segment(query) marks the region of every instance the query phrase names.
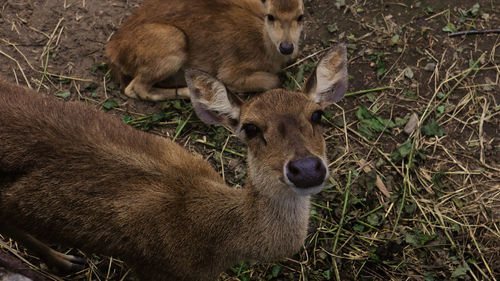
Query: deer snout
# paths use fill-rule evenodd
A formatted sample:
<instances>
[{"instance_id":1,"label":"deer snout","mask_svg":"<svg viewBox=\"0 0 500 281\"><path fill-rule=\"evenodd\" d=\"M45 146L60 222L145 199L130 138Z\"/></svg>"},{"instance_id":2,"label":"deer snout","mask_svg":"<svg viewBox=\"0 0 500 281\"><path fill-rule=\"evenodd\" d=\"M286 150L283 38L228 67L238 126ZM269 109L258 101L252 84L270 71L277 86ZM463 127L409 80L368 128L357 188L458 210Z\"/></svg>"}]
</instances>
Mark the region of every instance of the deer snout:
<instances>
[{"instance_id":1,"label":"deer snout","mask_svg":"<svg viewBox=\"0 0 500 281\"><path fill-rule=\"evenodd\" d=\"M285 174L289 182L291 182L296 188L303 189L322 186L327 174L327 169L325 164L320 158L316 157L306 157L300 159L289 161L286 165L285 170Z\"/></svg>"},{"instance_id":2,"label":"deer snout","mask_svg":"<svg viewBox=\"0 0 500 281\"><path fill-rule=\"evenodd\" d=\"M294 45L291 43L283 43L283 42L279 44L279 50L281 54L285 55L289 55L293 53L294 49Z\"/></svg>"}]
</instances>

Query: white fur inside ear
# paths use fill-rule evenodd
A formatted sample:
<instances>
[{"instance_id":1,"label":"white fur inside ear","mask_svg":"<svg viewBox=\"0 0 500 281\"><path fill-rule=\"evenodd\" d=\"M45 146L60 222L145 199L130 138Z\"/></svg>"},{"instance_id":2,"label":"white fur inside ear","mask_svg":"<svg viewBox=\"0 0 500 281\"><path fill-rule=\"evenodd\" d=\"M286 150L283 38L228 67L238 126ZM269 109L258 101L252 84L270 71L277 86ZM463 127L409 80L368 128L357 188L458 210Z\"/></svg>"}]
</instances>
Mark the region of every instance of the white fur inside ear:
<instances>
[{"instance_id":1,"label":"white fur inside ear","mask_svg":"<svg viewBox=\"0 0 500 281\"><path fill-rule=\"evenodd\" d=\"M322 94L330 91L333 87L334 83L332 83L333 70L329 68L325 60L321 60L317 67L316 74L316 86L314 90L313 96L313 100L318 103L322 102ZM336 73L338 74L333 77L339 79L340 73Z\"/></svg>"},{"instance_id":2,"label":"white fur inside ear","mask_svg":"<svg viewBox=\"0 0 500 281\"><path fill-rule=\"evenodd\" d=\"M314 86L309 89L310 98L316 102L325 106L338 101L343 97L347 88L347 52L344 46L339 46L328 53L325 57L321 59L317 66L315 73Z\"/></svg>"},{"instance_id":3,"label":"white fur inside ear","mask_svg":"<svg viewBox=\"0 0 500 281\"><path fill-rule=\"evenodd\" d=\"M205 98L199 100L199 102L205 106L207 110L215 112L219 115L223 115L226 117L237 120L239 118L240 110L238 106L233 106L229 100L227 91L222 83L218 82L219 83L212 83L211 88L211 92L214 94L207 94Z\"/></svg>"}]
</instances>

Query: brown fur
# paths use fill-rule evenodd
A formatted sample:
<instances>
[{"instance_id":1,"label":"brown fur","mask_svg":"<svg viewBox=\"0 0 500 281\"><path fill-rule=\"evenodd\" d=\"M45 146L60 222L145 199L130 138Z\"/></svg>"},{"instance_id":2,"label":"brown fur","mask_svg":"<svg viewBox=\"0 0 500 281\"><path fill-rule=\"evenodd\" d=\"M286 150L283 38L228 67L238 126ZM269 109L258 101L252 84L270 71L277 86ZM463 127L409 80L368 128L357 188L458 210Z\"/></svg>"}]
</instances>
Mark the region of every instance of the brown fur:
<instances>
[{"instance_id":1,"label":"brown fur","mask_svg":"<svg viewBox=\"0 0 500 281\"><path fill-rule=\"evenodd\" d=\"M276 74L284 64L297 56L302 23L296 20L303 12L303 0L268 0L263 3L257 0L148 0L130 16L112 37L106 48L106 53L114 74L118 77L126 95L132 97L148 100L160 100L180 96L190 96L186 88L179 90L152 88L153 85L166 80L166 87L185 87L185 82L177 75L185 69L194 68L202 70L221 80L234 92L254 92L277 88L280 82ZM279 46L282 42L296 45L292 54L284 55L279 52ZM275 19L272 23L266 18L266 14L272 14Z\"/></svg>"},{"instance_id":2,"label":"brown fur","mask_svg":"<svg viewBox=\"0 0 500 281\"><path fill-rule=\"evenodd\" d=\"M326 161L325 146L320 127L310 122L311 114L324 106L315 102L318 96L329 96L334 93L307 92L306 94L282 90L273 90L260 95L241 105L230 102L224 85L212 77L198 71L188 71L187 78L196 110L203 121L222 124L232 124L236 132L248 142L248 157L249 175L245 189L230 189L211 166L199 156L191 154L172 141L133 129L116 118L78 103L64 102L0 80L0 231L18 236L40 251L47 251L30 236L19 233L27 232L44 241L79 248L86 251L116 256L122 259L135 269L140 280L215 280L221 271L242 260L271 261L290 255L299 250L306 235L309 215L309 195L322 189L303 189L299 192L286 183L283 168L289 160L312 155ZM251 123L262 128L262 136L247 139L241 126ZM345 49L339 48L331 52L345 61ZM338 65L332 65L318 73L338 70ZM341 79L329 81L332 85L346 82ZM323 75L315 78L324 84L323 78L333 75ZM71 257L61 257L69 262L73 261ZM344 80L347 74L341 73Z\"/></svg>"}]
</instances>

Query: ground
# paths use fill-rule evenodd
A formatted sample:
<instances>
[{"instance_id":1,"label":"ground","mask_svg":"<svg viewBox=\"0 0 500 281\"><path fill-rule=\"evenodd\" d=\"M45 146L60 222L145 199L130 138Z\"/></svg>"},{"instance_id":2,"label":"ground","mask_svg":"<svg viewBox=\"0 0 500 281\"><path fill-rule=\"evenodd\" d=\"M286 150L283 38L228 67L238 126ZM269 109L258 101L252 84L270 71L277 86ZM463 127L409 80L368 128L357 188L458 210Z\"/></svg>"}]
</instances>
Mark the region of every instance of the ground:
<instances>
[{"instance_id":1,"label":"ground","mask_svg":"<svg viewBox=\"0 0 500 281\"><path fill-rule=\"evenodd\" d=\"M239 264L221 275L221 280L498 280L500 275L500 73L499 54L500 38L498 32L450 36L452 32L472 30L485 31L500 28L499 7L495 0L413 1L305 0L306 15L301 57L282 74L285 87L297 89L322 54L335 44L344 43L349 51L349 96L327 111L324 119L331 175L326 190L314 197L309 234L302 251L293 257L273 264ZM97 0L3 0L0 4L0 74L4 79L69 100L78 100L118 116L131 125L174 140L191 151L204 154L231 185L242 185L245 174L244 146L226 130L201 124L187 101L151 103L126 98L109 76L103 50L108 39L128 14L139 5L139 1ZM89 263L85 270L69 275L57 275L13 241L0 239L1 252L18 257L51 280L135 280L134 275L119 259L71 250L73 254L84 255Z\"/></svg>"}]
</instances>

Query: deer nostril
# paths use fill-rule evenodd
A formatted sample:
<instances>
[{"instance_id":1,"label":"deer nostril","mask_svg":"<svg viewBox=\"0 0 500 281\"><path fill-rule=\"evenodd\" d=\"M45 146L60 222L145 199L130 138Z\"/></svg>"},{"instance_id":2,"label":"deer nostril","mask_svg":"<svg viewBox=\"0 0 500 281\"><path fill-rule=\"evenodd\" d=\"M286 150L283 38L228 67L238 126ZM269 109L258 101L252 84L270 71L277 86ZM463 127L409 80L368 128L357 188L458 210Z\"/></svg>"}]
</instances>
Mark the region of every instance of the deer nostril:
<instances>
[{"instance_id":1,"label":"deer nostril","mask_svg":"<svg viewBox=\"0 0 500 281\"><path fill-rule=\"evenodd\" d=\"M288 170L294 175L298 175L300 172L300 170L295 166L293 162L291 162L290 164L289 162Z\"/></svg>"},{"instance_id":2,"label":"deer nostril","mask_svg":"<svg viewBox=\"0 0 500 281\"><path fill-rule=\"evenodd\" d=\"M286 166L286 176L289 181L299 188L306 188L320 186L325 179L327 171L325 166L323 162L320 158L316 157L307 157L288 162Z\"/></svg>"},{"instance_id":3,"label":"deer nostril","mask_svg":"<svg viewBox=\"0 0 500 281\"><path fill-rule=\"evenodd\" d=\"M294 45L289 43L280 43L279 48L280 53L285 54L283 55L288 55L293 53L294 49Z\"/></svg>"}]
</instances>

